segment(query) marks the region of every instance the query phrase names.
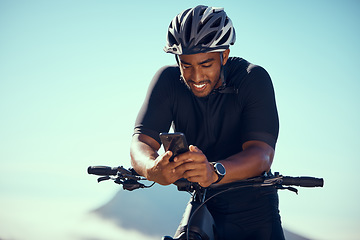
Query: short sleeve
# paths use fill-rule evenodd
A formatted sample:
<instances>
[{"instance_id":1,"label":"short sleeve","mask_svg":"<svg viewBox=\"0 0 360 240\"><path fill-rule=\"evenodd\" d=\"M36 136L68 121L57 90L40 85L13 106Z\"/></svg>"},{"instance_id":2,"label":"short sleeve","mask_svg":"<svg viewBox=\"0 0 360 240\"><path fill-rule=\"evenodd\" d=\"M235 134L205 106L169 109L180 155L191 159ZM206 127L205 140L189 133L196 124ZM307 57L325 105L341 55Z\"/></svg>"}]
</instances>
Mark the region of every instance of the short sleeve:
<instances>
[{"instance_id":1,"label":"short sleeve","mask_svg":"<svg viewBox=\"0 0 360 240\"><path fill-rule=\"evenodd\" d=\"M149 86L148 91L142 106L139 112L135 123L134 134L145 134L151 137L160 143L159 133L163 132L167 132L170 128L172 121L172 109L171 105L173 102L174 93L173 95L174 86L173 88L172 83L174 80L174 76L176 77L176 68L168 66L160 69L154 76Z\"/></svg>"},{"instance_id":2,"label":"short sleeve","mask_svg":"<svg viewBox=\"0 0 360 240\"><path fill-rule=\"evenodd\" d=\"M266 70L259 66L254 65L250 65L248 69L248 74L242 85L243 90L241 95L239 96L244 103L244 106L242 116L242 123L244 127L242 129L242 142L253 140L257 140L265 142L275 149L279 128L279 122L273 85L270 77Z\"/></svg>"}]
</instances>

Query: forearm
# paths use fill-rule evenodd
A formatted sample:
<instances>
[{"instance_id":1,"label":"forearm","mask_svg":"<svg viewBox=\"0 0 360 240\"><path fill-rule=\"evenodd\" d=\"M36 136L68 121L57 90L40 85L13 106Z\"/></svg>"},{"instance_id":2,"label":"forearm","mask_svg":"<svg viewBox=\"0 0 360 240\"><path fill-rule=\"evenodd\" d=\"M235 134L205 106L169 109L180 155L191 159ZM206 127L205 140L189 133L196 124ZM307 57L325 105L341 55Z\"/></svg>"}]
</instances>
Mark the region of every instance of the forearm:
<instances>
[{"instance_id":1,"label":"forearm","mask_svg":"<svg viewBox=\"0 0 360 240\"><path fill-rule=\"evenodd\" d=\"M226 174L220 183L222 184L240 180L261 175L265 171L269 171L271 166L274 154L274 151L268 144L256 142L256 144L252 144L255 142L249 142L246 144L244 144L244 150L241 152L231 156L229 158L219 161L224 165L226 169Z\"/></svg>"},{"instance_id":2,"label":"forearm","mask_svg":"<svg viewBox=\"0 0 360 240\"><path fill-rule=\"evenodd\" d=\"M148 143L145 141L141 141L141 139L145 137L140 135L135 135L132 140L130 150L131 159L131 163L136 172L141 175L145 177L149 177L147 175L147 170L149 166L153 164L154 160L158 157L156 146L152 146Z\"/></svg>"}]
</instances>

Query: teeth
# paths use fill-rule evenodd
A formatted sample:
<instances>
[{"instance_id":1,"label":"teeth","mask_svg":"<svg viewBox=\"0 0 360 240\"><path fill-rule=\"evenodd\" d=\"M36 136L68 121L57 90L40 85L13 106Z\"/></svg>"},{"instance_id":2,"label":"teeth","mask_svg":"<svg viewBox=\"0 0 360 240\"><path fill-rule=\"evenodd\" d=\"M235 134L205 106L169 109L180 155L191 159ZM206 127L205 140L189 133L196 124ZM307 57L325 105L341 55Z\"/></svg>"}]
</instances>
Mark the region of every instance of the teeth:
<instances>
[{"instance_id":1,"label":"teeth","mask_svg":"<svg viewBox=\"0 0 360 240\"><path fill-rule=\"evenodd\" d=\"M193 85L197 88L202 88L207 84L201 84L199 85L195 84Z\"/></svg>"}]
</instances>

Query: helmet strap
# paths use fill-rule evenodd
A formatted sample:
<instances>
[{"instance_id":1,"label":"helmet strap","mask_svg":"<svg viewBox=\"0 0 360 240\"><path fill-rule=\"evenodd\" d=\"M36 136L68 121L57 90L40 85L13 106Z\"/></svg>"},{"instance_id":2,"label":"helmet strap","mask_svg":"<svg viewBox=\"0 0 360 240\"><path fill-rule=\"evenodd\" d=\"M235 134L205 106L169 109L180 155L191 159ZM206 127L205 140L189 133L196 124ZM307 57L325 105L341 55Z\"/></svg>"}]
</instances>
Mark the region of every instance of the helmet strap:
<instances>
[{"instance_id":1,"label":"helmet strap","mask_svg":"<svg viewBox=\"0 0 360 240\"><path fill-rule=\"evenodd\" d=\"M183 76L180 69L180 64L179 55L175 54L175 58L179 68L180 74L180 81L184 83L189 90L191 90L190 86L188 85Z\"/></svg>"},{"instance_id":2,"label":"helmet strap","mask_svg":"<svg viewBox=\"0 0 360 240\"><path fill-rule=\"evenodd\" d=\"M178 65L180 68L180 64L179 55L175 54L175 58Z\"/></svg>"},{"instance_id":3,"label":"helmet strap","mask_svg":"<svg viewBox=\"0 0 360 240\"><path fill-rule=\"evenodd\" d=\"M224 71L223 56L223 52L220 52L220 61L221 65L220 70L220 79L222 82L222 86L225 87L226 87L225 77L224 75Z\"/></svg>"}]
</instances>

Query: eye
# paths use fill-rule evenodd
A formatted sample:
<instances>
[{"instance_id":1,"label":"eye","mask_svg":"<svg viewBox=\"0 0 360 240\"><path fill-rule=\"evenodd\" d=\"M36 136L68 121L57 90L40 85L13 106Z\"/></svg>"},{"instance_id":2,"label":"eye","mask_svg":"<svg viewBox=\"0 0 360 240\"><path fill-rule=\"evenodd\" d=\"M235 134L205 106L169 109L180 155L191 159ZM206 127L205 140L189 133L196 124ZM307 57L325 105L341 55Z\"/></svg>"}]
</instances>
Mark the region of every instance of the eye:
<instances>
[{"instance_id":1,"label":"eye","mask_svg":"<svg viewBox=\"0 0 360 240\"><path fill-rule=\"evenodd\" d=\"M206 64L201 66L204 68L209 68L213 65L211 64Z\"/></svg>"},{"instance_id":2,"label":"eye","mask_svg":"<svg viewBox=\"0 0 360 240\"><path fill-rule=\"evenodd\" d=\"M183 63L182 67L183 69L187 69L191 67L191 65L184 65Z\"/></svg>"}]
</instances>

